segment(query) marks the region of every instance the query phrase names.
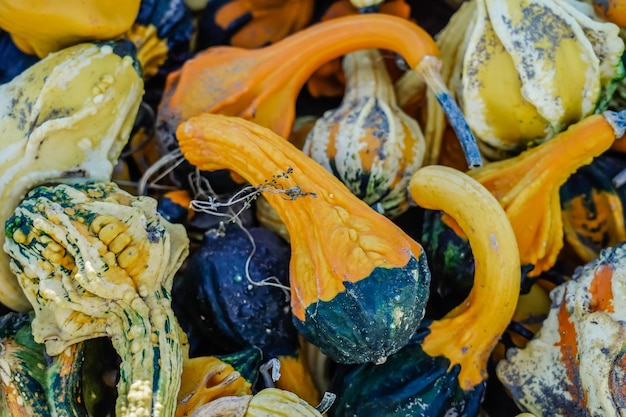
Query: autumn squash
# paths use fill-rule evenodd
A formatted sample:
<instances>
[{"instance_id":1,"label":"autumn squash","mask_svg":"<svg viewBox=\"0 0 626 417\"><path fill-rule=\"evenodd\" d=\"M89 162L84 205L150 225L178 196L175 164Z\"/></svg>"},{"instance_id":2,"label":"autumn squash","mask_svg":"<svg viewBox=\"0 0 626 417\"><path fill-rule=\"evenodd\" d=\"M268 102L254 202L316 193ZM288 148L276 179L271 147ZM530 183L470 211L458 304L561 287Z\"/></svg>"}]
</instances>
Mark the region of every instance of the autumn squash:
<instances>
[{"instance_id":1,"label":"autumn squash","mask_svg":"<svg viewBox=\"0 0 626 417\"><path fill-rule=\"evenodd\" d=\"M195 356L227 353L250 346L258 347L266 359L276 358L280 361L282 377L276 382L276 387L292 391L313 404L319 403L319 395L300 355L298 333L292 322L288 295L289 245L277 235L266 229L227 223L224 227L206 231L201 245L193 254L182 271L177 276L173 292L174 307L183 326L190 336L191 354Z\"/></svg>"},{"instance_id":2,"label":"autumn squash","mask_svg":"<svg viewBox=\"0 0 626 417\"><path fill-rule=\"evenodd\" d=\"M624 206L626 195L622 184L616 184L614 180L626 167L626 162L622 155L606 153L597 157L588 165L583 166L571 176L560 189L564 235L566 240L583 262L590 262L598 257L600 250L614 246L626 240L626 232Z\"/></svg>"},{"instance_id":3,"label":"autumn squash","mask_svg":"<svg viewBox=\"0 0 626 417\"><path fill-rule=\"evenodd\" d=\"M265 191L264 196L280 216L289 232L291 241L290 280L291 304L294 324L304 337L320 347L323 352L339 362L353 362L381 361L405 344L421 319L428 294L429 274L421 246L407 236L395 225L356 197L334 176L270 130L240 118L209 114L205 114L190 119L179 127L177 134L182 153L190 163L202 170L229 168ZM272 155L268 159L259 155Z\"/></svg>"},{"instance_id":4,"label":"autumn squash","mask_svg":"<svg viewBox=\"0 0 626 417\"><path fill-rule=\"evenodd\" d=\"M185 224L189 220L193 213L190 209L191 197L188 191L184 190L176 190L167 192L158 199L158 203L157 210L166 220L172 223L178 223Z\"/></svg>"},{"instance_id":5,"label":"autumn squash","mask_svg":"<svg viewBox=\"0 0 626 417\"><path fill-rule=\"evenodd\" d=\"M464 300L472 288L475 263L468 239L445 214L440 211L425 210L420 241L427 255L431 274L431 305L436 311L435 315L444 314Z\"/></svg>"},{"instance_id":6,"label":"autumn squash","mask_svg":"<svg viewBox=\"0 0 626 417\"><path fill-rule=\"evenodd\" d=\"M598 14L600 16L607 21L614 23L621 27L626 27L626 3L622 0L592 0L591 2L593 5L594 9Z\"/></svg>"},{"instance_id":7,"label":"autumn squash","mask_svg":"<svg viewBox=\"0 0 626 417\"><path fill-rule=\"evenodd\" d=\"M0 212L0 219L4 221L9 218L20 201L31 188L44 183L83 181L87 179L109 181L119 156L129 138L143 93L143 84L133 53L134 47L127 41L96 44L81 44L50 55L27 69L8 83L0 85L0 146L2 150L0 197L3 202ZM0 302L12 309L22 311L32 308L24 296L8 266L8 257L3 252L0 257ZM6 236L0 233L0 245Z\"/></svg>"},{"instance_id":8,"label":"autumn squash","mask_svg":"<svg viewBox=\"0 0 626 417\"><path fill-rule=\"evenodd\" d=\"M624 338L625 332L623 311L624 287L624 262L626 251L624 244L601 250L598 258L577 270L571 280L557 287L550 293L551 308L538 333L524 348L514 348L507 351L506 358L498 364L497 375L521 408L538 416L600 415L609 417L622 415L624 400Z\"/></svg>"},{"instance_id":9,"label":"autumn squash","mask_svg":"<svg viewBox=\"0 0 626 417\"><path fill-rule=\"evenodd\" d=\"M187 358L184 362L181 379L181 388L178 395L175 417L195 416L194 412L204 405L218 398L232 396L243 396L252 394L252 386L255 381L261 361L261 352L254 348L249 348L224 357L210 356ZM244 369L243 373L250 372L247 379L239 370L240 366ZM251 373L249 368L254 368Z\"/></svg>"},{"instance_id":10,"label":"autumn squash","mask_svg":"<svg viewBox=\"0 0 626 417\"><path fill-rule=\"evenodd\" d=\"M347 80L346 91L340 106L327 112L318 120L306 139L303 151L340 179L355 195L387 216L393 218L406 211L409 207L407 187L411 175L422 163L425 151L424 138L418 122L406 114L397 105L392 83L379 51L374 49L348 53L343 59L343 69Z\"/></svg>"},{"instance_id":11,"label":"autumn squash","mask_svg":"<svg viewBox=\"0 0 626 417\"><path fill-rule=\"evenodd\" d=\"M418 26L401 18L379 14L363 14L334 19L313 25L272 45L252 50L226 46L209 48L187 61L180 70L170 74L157 117L157 139L161 150L164 154L177 148L175 130L182 121L205 112L242 117L270 129L284 138L288 138L294 119L296 97L306 81L317 68L332 59L357 50L379 48L392 50L400 54L411 69L423 75L438 101L443 107L463 146L468 160L468 166L475 167L482 164L475 141L458 107L445 87L437 78L438 70L437 48L432 38Z\"/></svg>"},{"instance_id":12,"label":"autumn squash","mask_svg":"<svg viewBox=\"0 0 626 417\"><path fill-rule=\"evenodd\" d=\"M249 49L267 46L303 29L310 24L313 14L314 0L274 0L270 1L256 0L220 0L209 2L203 10L198 22L197 48L201 50L216 45L230 45Z\"/></svg>"},{"instance_id":13,"label":"autumn squash","mask_svg":"<svg viewBox=\"0 0 626 417\"><path fill-rule=\"evenodd\" d=\"M423 321L409 343L396 353L390 355L385 363L376 365L371 363L343 368L334 378L330 389L337 394L337 403L331 410L332 416L401 416L418 414L426 416L477 415L483 398L486 382L488 358L508 324L514 312L520 286L520 266L513 231L502 208L489 192L477 182L468 180L461 172L443 166L429 166L416 171L411 180L410 190L417 203L429 209L441 209L457 221L461 229L466 233L477 260L474 285L467 299L438 321ZM457 204L461 195L464 204Z\"/></svg>"},{"instance_id":14,"label":"autumn squash","mask_svg":"<svg viewBox=\"0 0 626 417\"><path fill-rule=\"evenodd\" d=\"M568 126L594 113L605 110L607 101L614 92L616 84L625 74L621 58L625 44L619 36L619 28L612 24L595 20L583 12L585 2L579 7L562 0L537 1L533 0L515 1L476 0L464 2L437 38L445 67L442 71L446 84L458 100L486 158L492 160L499 160L514 156L528 148L549 140ZM430 124L441 136L443 115L437 107L428 105Z\"/></svg>"},{"instance_id":15,"label":"autumn squash","mask_svg":"<svg viewBox=\"0 0 626 417\"><path fill-rule=\"evenodd\" d=\"M181 330L172 310L170 294L174 274L188 253L188 240L183 226L170 224L158 215L155 200L149 197L135 197L121 190L113 183L87 183L72 185L41 186L32 190L6 222L4 251L11 257L10 266L35 312L31 327L35 342L44 344L49 355L58 355L78 342L99 337L109 337L121 360L116 411L117 416L173 416L182 368Z\"/></svg>"},{"instance_id":16,"label":"autumn squash","mask_svg":"<svg viewBox=\"0 0 626 417\"><path fill-rule=\"evenodd\" d=\"M30 0L15 2L8 0L2 0L0 4L0 28L10 33L15 43L24 53L36 55L42 58L53 52L84 42L99 40L108 40L120 37L134 22L140 6L140 0L131 0L121 3L109 0L92 0L86 1L74 0L66 1L62 5L54 2L38 0Z\"/></svg>"},{"instance_id":17,"label":"autumn squash","mask_svg":"<svg viewBox=\"0 0 626 417\"><path fill-rule=\"evenodd\" d=\"M263 417L271 415L277 417L322 417L322 415L318 410L301 399L296 395L290 392L276 388L267 388L255 394L256 395L223 397L208 403L199 409L194 416L199 417L218 417L222 416L243 417Z\"/></svg>"},{"instance_id":18,"label":"autumn squash","mask_svg":"<svg viewBox=\"0 0 626 417\"><path fill-rule=\"evenodd\" d=\"M123 35L137 46L137 58L142 65L145 79L151 78L159 72L164 76L171 71L179 68L182 63L191 56L191 39L193 30L192 12L182 1L148 0L142 0L132 27Z\"/></svg>"},{"instance_id":19,"label":"autumn squash","mask_svg":"<svg viewBox=\"0 0 626 417\"><path fill-rule=\"evenodd\" d=\"M82 380L80 371L84 356L84 344L80 343L69 347L59 355L52 357L46 355L43 345L34 341L31 331L32 316L27 313L18 313L12 312L0 317L0 339L1 343L0 368L0 417L42 417L57 415L77 416L86 414L81 388Z\"/></svg>"},{"instance_id":20,"label":"autumn squash","mask_svg":"<svg viewBox=\"0 0 626 417\"><path fill-rule=\"evenodd\" d=\"M590 163L593 158L600 155L610 148L616 138L621 137L626 126L624 117L626 113L619 113L607 111L602 114L593 115L573 125L550 140L515 157L489 164L479 169L467 172L484 186L500 201L514 229L520 252L521 264L532 266L529 276L535 277L553 266L563 245L563 226L559 190L569 177L581 167Z\"/></svg>"}]
</instances>

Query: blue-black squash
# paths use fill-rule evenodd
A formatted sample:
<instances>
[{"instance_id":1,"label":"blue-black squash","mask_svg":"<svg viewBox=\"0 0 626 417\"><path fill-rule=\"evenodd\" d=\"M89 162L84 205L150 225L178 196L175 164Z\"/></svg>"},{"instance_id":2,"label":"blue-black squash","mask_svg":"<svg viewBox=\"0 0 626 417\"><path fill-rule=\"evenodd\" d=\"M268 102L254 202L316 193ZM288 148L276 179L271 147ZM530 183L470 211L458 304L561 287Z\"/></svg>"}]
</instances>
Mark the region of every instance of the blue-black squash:
<instances>
[{"instance_id":1,"label":"blue-black squash","mask_svg":"<svg viewBox=\"0 0 626 417\"><path fill-rule=\"evenodd\" d=\"M247 227L234 223L227 224L206 231L201 245L191 257L187 265L179 274L173 290L173 305L182 324L188 333L192 356L227 354L252 346L261 349L265 361L276 357L281 363L281 377L276 383L278 387L292 391L304 399L315 404L319 401L319 395L301 355L298 333L292 322L288 288L290 252L289 245L274 232L260 227Z\"/></svg>"}]
</instances>

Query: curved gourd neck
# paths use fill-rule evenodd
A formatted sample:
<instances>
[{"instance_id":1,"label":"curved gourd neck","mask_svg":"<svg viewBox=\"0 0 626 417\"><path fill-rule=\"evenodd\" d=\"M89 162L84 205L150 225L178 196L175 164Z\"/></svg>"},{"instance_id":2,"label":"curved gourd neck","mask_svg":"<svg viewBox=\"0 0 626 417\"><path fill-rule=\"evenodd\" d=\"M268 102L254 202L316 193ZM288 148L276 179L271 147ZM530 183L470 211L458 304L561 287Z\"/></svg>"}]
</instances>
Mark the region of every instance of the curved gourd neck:
<instances>
[{"instance_id":1,"label":"curved gourd neck","mask_svg":"<svg viewBox=\"0 0 626 417\"><path fill-rule=\"evenodd\" d=\"M415 69L425 56L439 56L438 47L430 35L417 25L403 18L381 14L367 14L341 17L311 26L286 38L280 42L267 47L267 54L281 56L280 62L272 60L271 64L275 72L289 77L289 84L301 88L314 72L324 64L334 59L355 51L378 48L398 53L407 63L409 67Z\"/></svg>"},{"instance_id":2,"label":"curved gourd neck","mask_svg":"<svg viewBox=\"0 0 626 417\"><path fill-rule=\"evenodd\" d=\"M450 360L451 365L460 364L459 384L463 390L468 391L486 379L487 360L514 313L520 289L521 273L518 250L513 231L503 210L497 201L485 188L460 171L440 166L428 166L417 171L411 179L409 190L418 205L431 210L441 210L454 219L467 236L475 261L475 272L473 288L465 301L441 320L433 322L429 327L431 331L423 343L423 349L430 357L443 356Z\"/></svg>"}]
</instances>

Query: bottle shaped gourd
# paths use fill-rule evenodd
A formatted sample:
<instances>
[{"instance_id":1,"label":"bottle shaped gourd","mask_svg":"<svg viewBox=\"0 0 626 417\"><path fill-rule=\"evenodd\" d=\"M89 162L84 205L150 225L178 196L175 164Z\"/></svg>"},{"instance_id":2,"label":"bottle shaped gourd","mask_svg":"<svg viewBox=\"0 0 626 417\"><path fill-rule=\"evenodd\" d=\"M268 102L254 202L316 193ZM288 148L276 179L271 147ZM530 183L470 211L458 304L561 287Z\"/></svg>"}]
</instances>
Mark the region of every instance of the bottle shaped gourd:
<instances>
[{"instance_id":1,"label":"bottle shaped gourd","mask_svg":"<svg viewBox=\"0 0 626 417\"><path fill-rule=\"evenodd\" d=\"M422 247L386 217L381 215L351 193L338 179L272 131L242 118L206 113L189 119L177 128L178 143L185 158L200 170L230 169L240 175L261 192L280 216L289 232L291 247L290 276L291 303L294 323L302 335L335 361L344 363L381 362L405 345L421 321L428 296L430 275Z\"/></svg>"}]
</instances>

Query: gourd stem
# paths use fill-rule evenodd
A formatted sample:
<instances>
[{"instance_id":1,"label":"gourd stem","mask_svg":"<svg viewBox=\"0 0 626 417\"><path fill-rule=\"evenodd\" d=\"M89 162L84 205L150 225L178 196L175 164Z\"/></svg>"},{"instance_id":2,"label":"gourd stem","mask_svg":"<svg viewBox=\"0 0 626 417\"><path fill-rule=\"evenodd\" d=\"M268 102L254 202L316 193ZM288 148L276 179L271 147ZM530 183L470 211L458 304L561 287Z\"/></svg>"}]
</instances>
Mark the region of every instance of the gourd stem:
<instances>
[{"instance_id":1,"label":"gourd stem","mask_svg":"<svg viewBox=\"0 0 626 417\"><path fill-rule=\"evenodd\" d=\"M441 69L442 63L437 57L431 56L426 56L420 63L416 69L416 72L421 75L433 93L447 117L451 127L455 132L465 156L468 168L471 169L482 167L483 163L479 148L476 139L471 130L461 110L442 80L441 75Z\"/></svg>"},{"instance_id":2,"label":"gourd stem","mask_svg":"<svg viewBox=\"0 0 626 417\"><path fill-rule=\"evenodd\" d=\"M431 332L423 342L423 349L429 356L444 356L450 360L451 365L462 364L458 382L463 390L470 390L486 378L486 365L490 353L509 323L515 309L520 288L520 265L517 246L512 228L500 204L485 188L462 172L444 166L428 166L416 171L410 182L409 191L418 205L431 210L441 210L453 218L467 235L475 260L475 276L472 291L464 302L441 320L433 322L429 327Z\"/></svg>"}]
</instances>

